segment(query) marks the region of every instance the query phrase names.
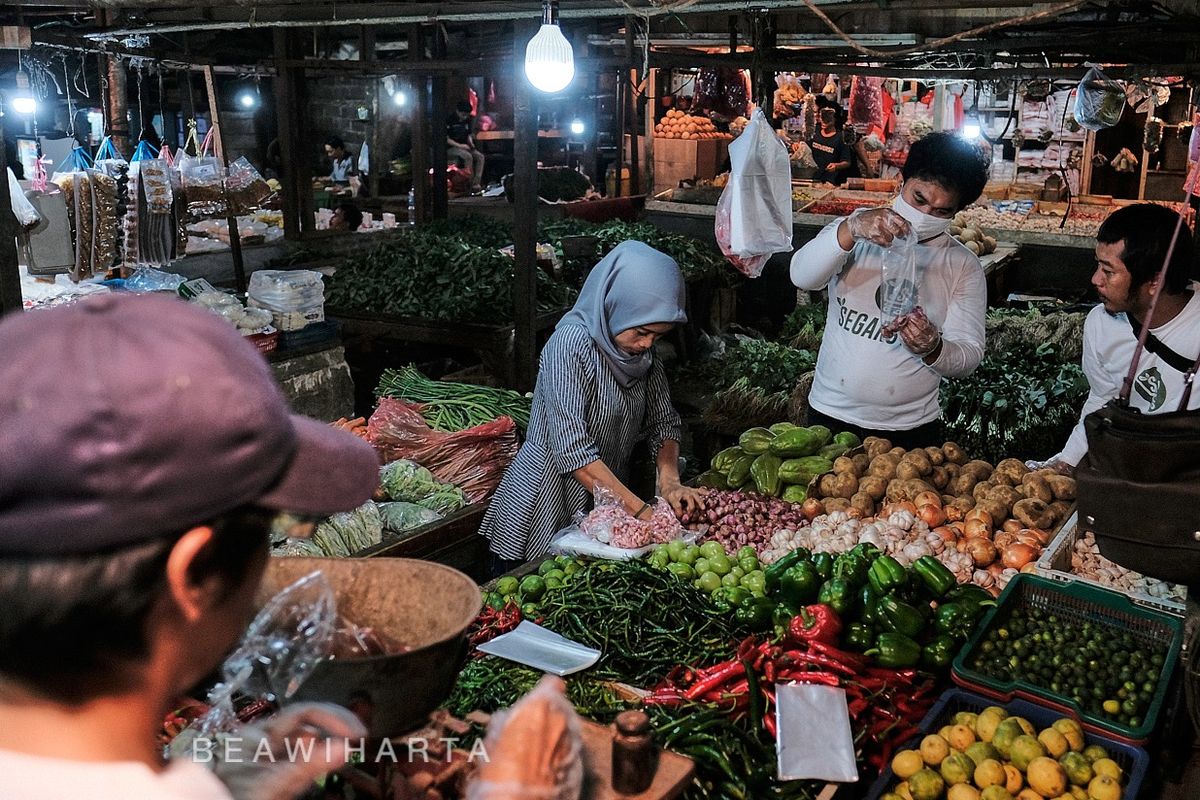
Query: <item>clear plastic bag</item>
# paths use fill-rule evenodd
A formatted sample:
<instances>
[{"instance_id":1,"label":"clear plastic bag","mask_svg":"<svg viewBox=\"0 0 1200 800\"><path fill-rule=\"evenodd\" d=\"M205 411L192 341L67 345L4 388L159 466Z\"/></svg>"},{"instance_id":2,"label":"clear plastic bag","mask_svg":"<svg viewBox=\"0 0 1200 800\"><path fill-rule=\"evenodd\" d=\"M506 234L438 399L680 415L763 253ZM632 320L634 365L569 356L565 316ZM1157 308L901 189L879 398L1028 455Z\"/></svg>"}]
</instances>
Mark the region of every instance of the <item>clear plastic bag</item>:
<instances>
[{"instance_id":1,"label":"clear plastic bag","mask_svg":"<svg viewBox=\"0 0 1200 800\"><path fill-rule=\"evenodd\" d=\"M248 305L270 310L274 317L274 326L282 331L300 330L310 324L324 321L324 284L322 275L314 270L258 270L251 274L248 289Z\"/></svg>"},{"instance_id":2,"label":"clear plastic bag","mask_svg":"<svg viewBox=\"0 0 1200 800\"><path fill-rule=\"evenodd\" d=\"M918 303L919 288L919 278L916 263L916 235L911 233L905 237L895 237L889 247L885 249L881 273L880 304L882 325L886 328L900 318L912 312Z\"/></svg>"},{"instance_id":3,"label":"clear plastic bag","mask_svg":"<svg viewBox=\"0 0 1200 800\"><path fill-rule=\"evenodd\" d=\"M194 218L213 217L222 217L228 213L228 205L225 195L223 182L224 172L219 161L215 157L209 156L194 157L184 156L179 159L179 170L182 184L186 192L187 213Z\"/></svg>"},{"instance_id":4,"label":"clear plastic bag","mask_svg":"<svg viewBox=\"0 0 1200 800\"><path fill-rule=\"evenodd\" d=\"M442 519L442 514L415 503L405 502L387 502L377 504L380 511L380 515L385 529L394 532L404 532Z\"/></svg>"},{"instance_id":5,"label":"clear plastic bag","mask_svg":"<svg viewBox=\"0 0 1200 800\"><path fill-rule=\"evenodd\" d=\"M545 675L532 691L507 710L498 712L491 718L484 744L488 757L482 763L467 788L466 800L577 800L581 797L584 773L580 724L575 711L565 695L565 683L559 678Z\"/></svg>"},{"instance_id":6,"label":"clear plastic bag","mask_svg":"<svg viewBox=\"0 0 1200 800\"><path fill-rule=\"evenodd\" d=\"M793 223L791 188L791 174L788 149L771 128L761 109L755 109L744 133L729 145L731 171L729 180L719 199L716 211L715 231L718 244L726 257L735 267L750 277L757 277L773 253L791 250Z\"/></svg>"},{"instance_id":7,"label":"clear plastic bag","mask_svg":"<svg viewBox=\"0 0 1200 800\"><path fill-rule=\"evenodd\" d=\"M179 287L186 279L183 275L169 273L153 268L138 268L125 282L125 288L130 291L137 292L169 291L177 292Z\"/></svg>"},{"instance_id":8,"label":"clear plastic bag","mask_svg":"<svg viewBox=\"0 0 1200 800\"><path fill-rule=\"evenodd\" d=\"M645 520L638 519L629 513L610 490L597 486L594 493L595 507L585 516L581 514L577 515L575 522L583 533L601 543L624 549L645 547L652 544L669 542L682 534L682 528L669 503L662 498L656 498L650 518Z\"/></svg>"},{"instance_id":9,"label":"clear plastic bag","mask_svg":"<svg viewBox=\"0 0 1200 800\"><path fill-rule=\"evenodd\" d=\"M235 215L244 215L258 209L273 193L270 187L260 173L243 155L230 165L225 184L230 208Z\"/></svg>"},{"instance_id":10,"label":"clear plastic bag","mask_svg":"<svg viewBox=\"0 0 1200 800\"><path fill-rule=\"evenodd\" d=\"M1097 131L1114 126L1119 122L1124 110L1126 99L1125 90L1121 83L1110 79L1096 66L1089 64L1090 68L1078 85L1075 104L1074 115L1078 123L1089 130Z\"/></svg>"},{"instance_id":11,"label":"clear plastic bag","mask_svg":"<svg viewBox=\"0 0 1200 800\"><path fill-rule=\"evenodd\" d=\"M19 226L24 230L32 229L42 220L38 212L36 207L30 202L11 169L9 167L7 174L11 206Z\"/></svg>"}]
</instances>

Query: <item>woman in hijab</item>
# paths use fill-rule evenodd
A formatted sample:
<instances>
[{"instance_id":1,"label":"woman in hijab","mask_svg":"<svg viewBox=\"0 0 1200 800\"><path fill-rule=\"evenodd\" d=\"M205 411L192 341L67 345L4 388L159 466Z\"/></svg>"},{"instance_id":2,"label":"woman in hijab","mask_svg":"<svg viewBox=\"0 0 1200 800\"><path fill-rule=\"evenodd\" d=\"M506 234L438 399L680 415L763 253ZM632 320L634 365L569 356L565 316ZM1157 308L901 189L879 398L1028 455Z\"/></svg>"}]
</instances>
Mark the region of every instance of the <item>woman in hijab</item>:
<instances>
[{"instance_id":1,"label":"woman in hijab","mask_svg":"<svg viewBox=\"0 0 1200 800\"><path fill-rule=\"evenodd\" d=\"M680 485L677 454L682 422L671 404L663 365L653 354L654 342L685 320L683 280L675 260L637 241L625 241L613 249L589 274L574 308L561 320L543 350L526 441L503 478L480 529L489 540L492 574L503 573L546 552L552 536L577 513L590 509L596 488L607 488L630 514L646 519L652 507L627 487L630 454L638 441L645 440L656 459L659 493L678 511L697 502L700 492Z\"/></svg>"}]
</instances>

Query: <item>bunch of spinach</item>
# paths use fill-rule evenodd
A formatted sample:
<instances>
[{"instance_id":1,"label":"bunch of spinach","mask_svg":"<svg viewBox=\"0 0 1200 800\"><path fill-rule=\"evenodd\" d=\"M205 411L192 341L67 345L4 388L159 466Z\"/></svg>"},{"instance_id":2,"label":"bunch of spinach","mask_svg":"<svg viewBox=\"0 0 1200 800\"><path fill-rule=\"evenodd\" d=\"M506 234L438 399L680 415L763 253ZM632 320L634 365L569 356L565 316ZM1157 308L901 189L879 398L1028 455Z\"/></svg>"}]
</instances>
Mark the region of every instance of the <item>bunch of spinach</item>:
<instances>
[{"instance_id":1,"label":"bunch of spinach","mask_svg":"<svg viewBox=\"0 0 1200 800\"><path fill-rule=\"evenodd\" d=\"M423 224L421 231L430 236L455 239L471 245L499 250L513 243L513 232L510 223L477 214L468 214L451 218L435 219Z\"/></svg>"}]
</instances>

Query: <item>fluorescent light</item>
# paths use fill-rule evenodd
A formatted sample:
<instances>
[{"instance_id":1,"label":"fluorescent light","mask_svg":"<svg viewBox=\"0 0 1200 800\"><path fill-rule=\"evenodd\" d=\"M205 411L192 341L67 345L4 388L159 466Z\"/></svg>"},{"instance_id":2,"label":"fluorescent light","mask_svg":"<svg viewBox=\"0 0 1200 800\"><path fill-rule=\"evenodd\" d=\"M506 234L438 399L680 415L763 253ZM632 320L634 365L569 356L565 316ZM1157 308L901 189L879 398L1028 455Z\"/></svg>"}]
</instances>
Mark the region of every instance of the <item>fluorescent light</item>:
<instances>
[{"instance_id":1,"label":"fluorescent light","mask_svg":"<svg viewBox=\"0 0 1200 800\"><path fill-rule=\"evenodd\" d=\"M525 57L525 73L531 84L542 92L552 93L560 91L569 85L574 75L573 54L572 49L557 23L557 0L543 0L543 21L538 33L529 41Z\"/></svg>"},{"instance_id":2,"label":"fluorescent light","mask_svg":"<svg viewBox=\"0 0 1200 800\"><path fill-rule=\"evenodd\" d=\"M571 121L569 127L571 133L576 136L582 135L585 131L585 123L580 119L576 118Z\"/></svg>"},{"instance_id":3,"label":"fluorescent light","mask_svg":"<svg viewBox=\"0 0 1200 800\"><path fill-rule=\"evenodd\" d=\"M11 104L12 108L16 113L24 115L30 115L35 113L37 108L36 100L31 96L12 97Z\"/></svg>"},{"instance_id":4,"label":"fluorescent light","mask_svg":"<svg viewBox=\"0 0 1200 800\"><path fill-rule=\"evenodd\" d=\"M969 140L978 139L981 135L981 128L979 124L969 122L964 124L961 133L962 137Z\"/></svg>"}]
</instances>

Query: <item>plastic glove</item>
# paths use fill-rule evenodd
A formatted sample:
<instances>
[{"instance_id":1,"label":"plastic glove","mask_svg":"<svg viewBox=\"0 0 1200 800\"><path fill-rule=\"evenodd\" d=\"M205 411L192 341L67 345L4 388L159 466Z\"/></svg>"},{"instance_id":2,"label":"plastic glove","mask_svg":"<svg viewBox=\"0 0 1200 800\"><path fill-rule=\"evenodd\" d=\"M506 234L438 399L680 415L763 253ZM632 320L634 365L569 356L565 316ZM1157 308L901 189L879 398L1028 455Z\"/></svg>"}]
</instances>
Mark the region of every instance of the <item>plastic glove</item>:
<instances>
[{"instance_id":1,"label":"plastic glove","mask_svg":"<svg viewBox=\"0 0 1200 800\"><path fill-rule=\"evenodd\" d=\"M346 708L328 703L300 703L287 707L263 722L247 726L233 736L239 737L236 759L220 760L226 755L225 748L216 745L214 771L235 800L293 800L309 789L314 781L344 766L349 747L359 747L367 732L360 720ZM268 746L274 759L264 755ZM333 743L327 749L326 739Z\"/></svg>"},{"instance_id":2,"label":"plastic glove","mask_svg":"<svg viewBox=\"0 0 1200 800\"><path fill-rule=\"evenodd\" d=\"M855 240L869 241L885 247L889 246L897 236L907 236L911 230L910 224L901 216L889 208L857 209L846 220L849 232Z\"/></svg>"},{"instance_id":3,"label":"plastic glove","mask_svg":"<svg viewBox=\"0 0 1200 800\"><path fill-rule=\"evenodd\" d=\"M934 352L941 341L941 333L937 328L928 318L921 307L917 306L913 311L899 319L891 326L899 336L905 347L918 356L924 357Z\"/></svg>"}]
</instances>

